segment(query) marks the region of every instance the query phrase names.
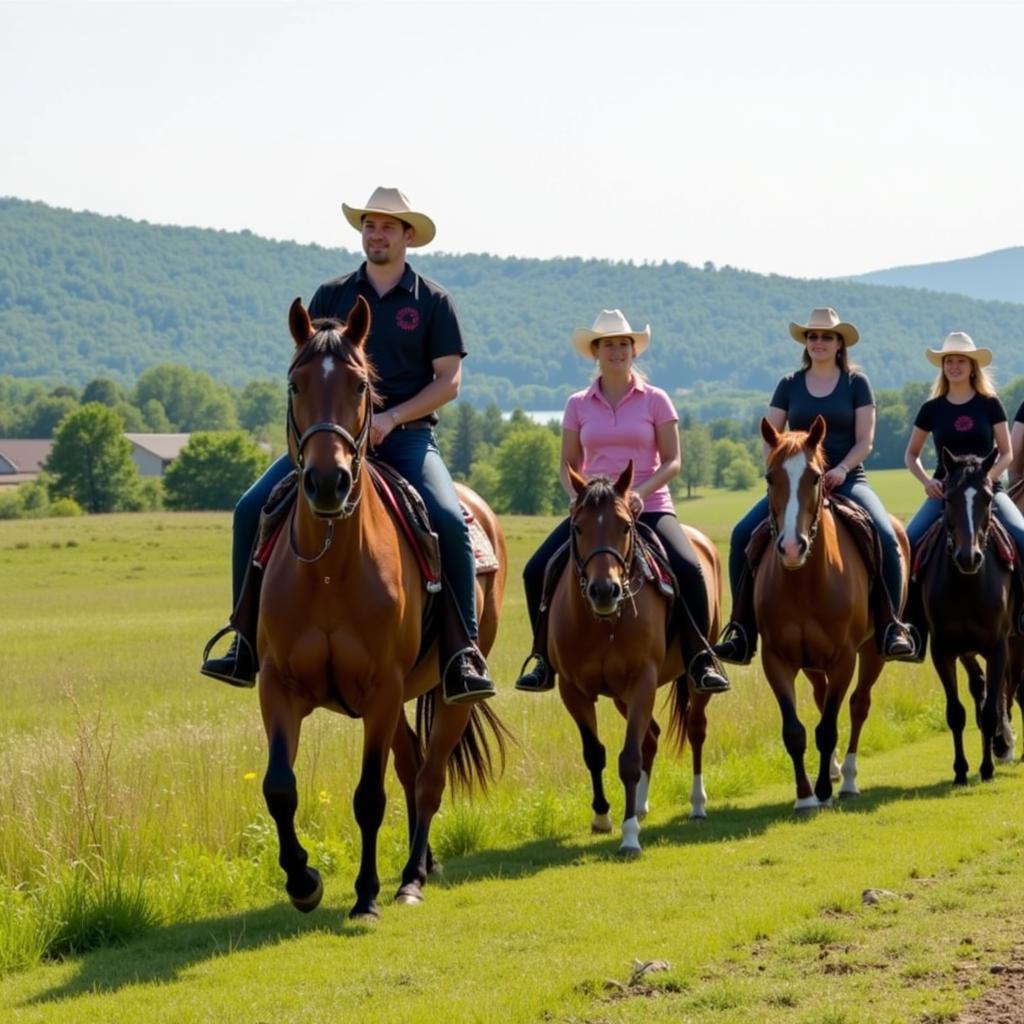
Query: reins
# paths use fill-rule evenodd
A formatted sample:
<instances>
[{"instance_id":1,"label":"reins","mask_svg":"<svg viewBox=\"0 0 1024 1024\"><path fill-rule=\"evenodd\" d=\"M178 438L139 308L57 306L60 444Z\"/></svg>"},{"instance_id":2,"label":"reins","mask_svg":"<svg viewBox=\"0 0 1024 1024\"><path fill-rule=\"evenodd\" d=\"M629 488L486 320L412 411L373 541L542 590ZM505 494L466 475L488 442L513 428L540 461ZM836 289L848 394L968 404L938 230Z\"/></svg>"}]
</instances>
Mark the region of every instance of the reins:
<instances>
[{"instance_id":1,"label":"reins","mask_svg":"<svg viewBox=\"0 0 1024 1024\"><path fill-rule=\"evenodd\" d=\"M622 603L628 598L632 604L636 595L644 585L645 577L643 572L634 577L633 568L637 561L638 548L636 518L630 513L630 526L625 554L612 546L602 545L591 550L584 558L580 555L576 538L576 527L579 514L578 509L570 519L570 552L580 591L589 607L586 594L589 581L586 575L586 569L592 559L602 554L608 554L619 563L626 577L622 595L616 606L615 615L621 614Z\"/></svg>"}]
</instances>

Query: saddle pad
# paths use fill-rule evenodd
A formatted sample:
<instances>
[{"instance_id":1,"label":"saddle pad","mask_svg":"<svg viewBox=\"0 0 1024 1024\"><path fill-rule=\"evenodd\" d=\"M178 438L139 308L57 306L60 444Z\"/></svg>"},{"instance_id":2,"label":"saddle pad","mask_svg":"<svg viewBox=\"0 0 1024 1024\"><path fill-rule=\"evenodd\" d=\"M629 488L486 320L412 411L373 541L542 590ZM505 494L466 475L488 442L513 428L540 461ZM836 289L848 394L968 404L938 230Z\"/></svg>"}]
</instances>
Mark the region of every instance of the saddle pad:
<instances>
[{"instance_id":1,"label":"saddle pad","mask_svg":"<svg viewBox=\"0 0 1024 1024\"><path fill-rule=\"evenodd\" d=\"M922 537L914 553L912 561L912 576L917 579L939 546L939 540L944 534L943 520L940 518L931 525ZM1013 541L1005 527L997 518L993 517L990 525L989 541L1001 563L1012 572L1017 562L1017 552Z\"/></svg>"},{"instance_id":2,"label":"saddle pad","mask_svg":"<svg viewBox=\"0 0 1024 1024\"><path fill-rule=\"evenodd\" d=\"M490 538L480 523L473 514L464 504L460 504L463 518L466 524L474 556L475 572L478 576L497 572L499 565L497 556Z\"/></svg>"}]
</instances>

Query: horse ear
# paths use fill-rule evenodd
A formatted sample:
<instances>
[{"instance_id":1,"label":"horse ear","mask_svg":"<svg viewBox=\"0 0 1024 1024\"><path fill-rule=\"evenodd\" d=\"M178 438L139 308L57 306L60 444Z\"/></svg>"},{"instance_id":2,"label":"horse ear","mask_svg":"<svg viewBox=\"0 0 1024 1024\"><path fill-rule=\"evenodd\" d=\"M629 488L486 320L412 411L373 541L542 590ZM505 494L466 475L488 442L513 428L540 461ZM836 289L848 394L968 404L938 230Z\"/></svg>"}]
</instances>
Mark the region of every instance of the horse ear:
<instances>
[{"instance_id":1,"label":"horse ear","mask_svg":"<svg viewBox=\"0 0 1024 1024\"><path fill-rule=\"evenodd\" d=\"M315 332L308 314L302 303L301 298L297 297L291 305L289 312L289 327L296 346L302 346L313 336Z\"/></svg>"},{"instance_id":2,"label":"horse ear","mask_svg":"<svg viewBox=\"0 0 1024 1024\"><path fill-rule=\"evenodd\" d=\"M777 429L770 423L766 417L763 417L761 421L761 434L766 443L772 448L777 447L780 435Z\"/></svg>"},{"instance_id":3,"label":"horse ear","mask_svg":"<svg viewBox=\"0 0 1024 1024\"><path fill-rule=\"evenodd\" d=\"M818 414L814 420L808 433L808 442L811 447L816 448L824 438L826 433L826 423L822 415Z\"/></svg>"},{"instance_id":4,"label":"horse ear","mask_svg":"<svg viewBox=\"0 0 1024 1024\"><path fill-rule=\"evenodd\" d=\"M579 494L585 489L587 482L584 477L577 472L567 461L566 466L568 471L568 475L572 486L576 493Z\"/></svg>"},{"instance_id":5,"label":"horse ear","mask_svg":"<svg viewBox=\"0 0 1024 1024\"><path fill-rule=\"evenodd\" d=\"M630 459L626 467L614 484L614 490L620 497L624 497L629 490L631 486L633 478L633 460Z\"/></svg>"},{"instance_id":6,"label":"horse ear","mask_svg":"<svg viewBox=\"0 0 1024 1024\"><path fill-rule=\"evenodd\" d=\"M369 333L371 317L369 305L363 296L359 294L347 318L344 334L356 347L362 347Z\"/></svg>"},{"instance_id":7,"label":"horse ear","mask_svg":"<svg viewBox=\"0 0 1024 1024\"><path fill-rule=\"evenodd\" d=\"M987 456L982 460L982 467L986 474L989 472L997 459L999 454L997 448L994 446Z\"/></svg>"}]
</instances>

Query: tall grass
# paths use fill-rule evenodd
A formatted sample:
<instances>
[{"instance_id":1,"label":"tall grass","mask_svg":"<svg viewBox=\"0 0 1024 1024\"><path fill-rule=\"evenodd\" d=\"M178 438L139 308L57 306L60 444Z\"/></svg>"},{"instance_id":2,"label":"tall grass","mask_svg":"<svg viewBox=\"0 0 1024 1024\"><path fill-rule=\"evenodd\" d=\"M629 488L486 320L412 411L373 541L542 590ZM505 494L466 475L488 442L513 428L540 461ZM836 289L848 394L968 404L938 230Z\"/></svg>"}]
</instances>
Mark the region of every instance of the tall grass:
<instances>
[{"instance_id":1,"label":"tall grass","mask_svg":"<svg viewBox=\"0 0 1024 1024\"><path fill-rule=\"evenodd\" d=\"M255 696L204 679L196 672L202 643L227 612L229 519L226 515L151 514L0 523L0 575L16 583L0 591L0 821L0 971L123 940L156 922L171 923L281 897L276 838L260 793L265 747ZM505 523L512 565L501 628L490 666L503 688L494 705L517 737L504 778L486 799L446 799L434 828L434 850L449 861L487 849L511 849L581 832L589 822L590 790L575 728L555 695L516 695L509 686L530 643L519 577L522 565L554 521L510 517ZM296 769L300 791L298 827L319 871L348 888L357 870L360 843L350 806L361 757L361 728L354 723L322 712L306 722ZM758 666L732 670L733 692L711 702L704 772L711 808L790 775L773 698ZM889 666L878 685L862 748L866 755L944 727L937 687L925 668ZM683 517L719 542L758 494L715 494L680 506ZM393 776L379 850L382 876L395 877L405 860L405 804ZM659 759L652 783L651 804L685 811L690 788L689 757ZM614 813L621 813L621 795L614 768L624 726L612 707L601 707L599 722L609 753L608 790ZM861 764L861 781L870 786L870 762Z\"/></svg>"}]
</instances>

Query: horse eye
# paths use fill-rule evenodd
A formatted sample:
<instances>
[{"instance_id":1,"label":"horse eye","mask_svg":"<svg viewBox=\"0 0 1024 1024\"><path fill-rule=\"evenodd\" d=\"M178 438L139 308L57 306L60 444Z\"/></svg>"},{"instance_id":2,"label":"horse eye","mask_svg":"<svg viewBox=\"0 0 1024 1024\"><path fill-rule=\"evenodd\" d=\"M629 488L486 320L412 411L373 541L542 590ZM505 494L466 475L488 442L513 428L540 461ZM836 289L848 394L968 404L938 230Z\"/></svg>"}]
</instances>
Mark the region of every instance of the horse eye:
<instances>
[{"instance_id":1,"label":"horse eye","mask_svg":"<svg viewBox=\"0 0 1024 1024\"><path fill-rule=\"evenodd\" d=\"M812 479L814 484L817 485L820 481L822 477L822 474L818 472L812 472Z\"/></svg>"},{"instance_id":2,"label":"horse eye","mask_svg":"<svg viewBox=\"0 0 1024 1024\"><path fill-rule=\"evenodd\" d=\"M289 394L294 395L298 393L298 388L297 384L293 381L289 380L288 382L287 389Z\"/></svg>"},{"instance_id":3,"label":"horse eye","mask_svg":"<svg viewBox=\"0 0 1024 1024\"><path fill-rule=\"evenodd\" d=\"M368 388L368 381L364 379L360 379L357 384L356 390L358 395L364 395Z\"/></svg>"}]
</instances>

